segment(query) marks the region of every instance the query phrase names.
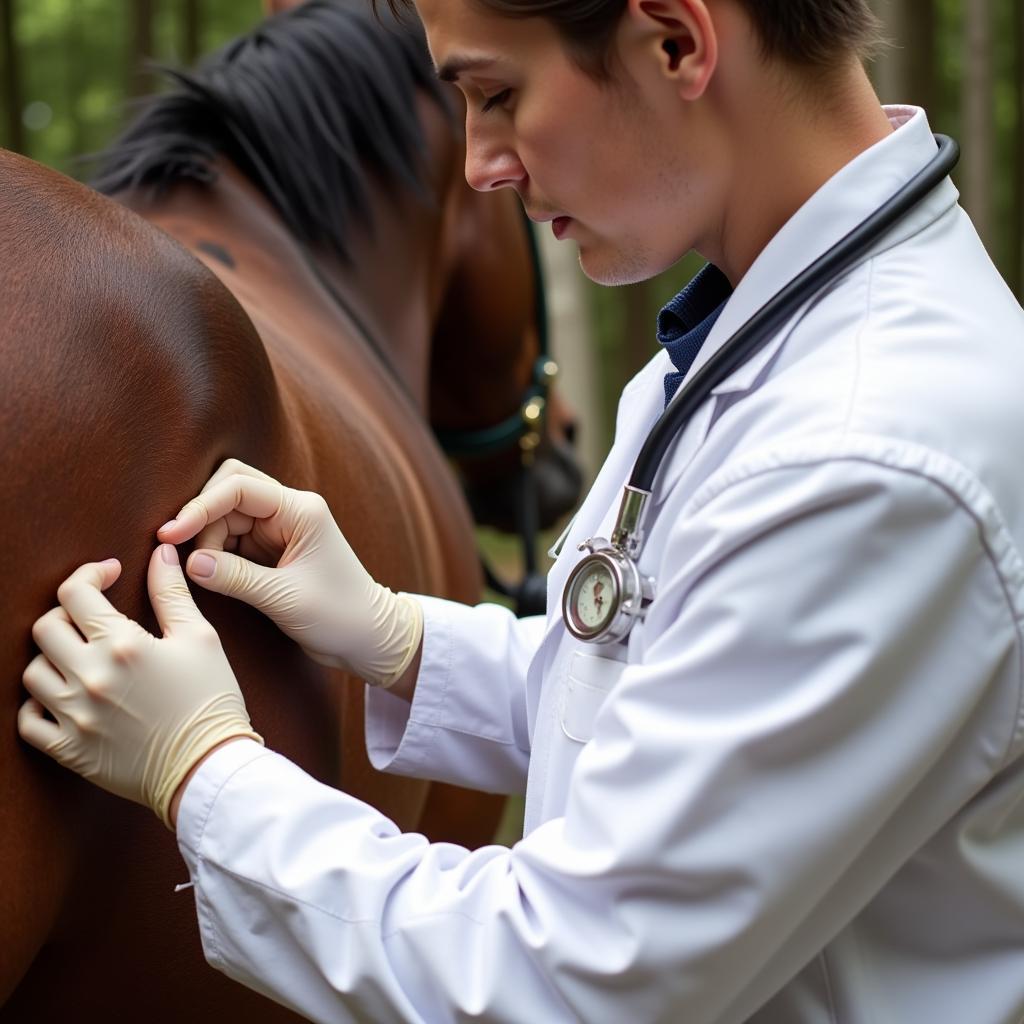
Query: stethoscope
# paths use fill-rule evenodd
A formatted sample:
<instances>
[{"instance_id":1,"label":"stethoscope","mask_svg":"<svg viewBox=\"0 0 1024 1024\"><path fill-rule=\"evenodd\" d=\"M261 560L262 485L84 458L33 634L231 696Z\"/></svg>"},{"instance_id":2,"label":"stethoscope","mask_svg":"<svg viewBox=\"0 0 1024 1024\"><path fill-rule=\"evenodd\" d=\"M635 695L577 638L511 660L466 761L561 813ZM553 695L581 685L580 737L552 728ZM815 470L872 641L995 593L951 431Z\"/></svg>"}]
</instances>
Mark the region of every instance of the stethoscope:
<instances>
[{"instance_id":1,"label":"stethoscope","mask_svg":"<svg viewBox=\"0 0 1024 1024\"><path fill-rule=\"evenodd\" d=\"M563 593L563 617L570 634L583 641L604 644L625 640L635 623L642 619L655 593L655 580L642 574L637 564L644 541L644 521L655 478L669 448L713 390L764 346L802 306L863 257L895 223L904 217L947 177L959 159L959 144L945 135L935 135L939 151L920 173L835 245L792 280L744 323L675 396L653 427L638 456L624 492L610 541L603 538L588 538L577 549L588 553L569 574Z\"/></svg>"}]
</instances>

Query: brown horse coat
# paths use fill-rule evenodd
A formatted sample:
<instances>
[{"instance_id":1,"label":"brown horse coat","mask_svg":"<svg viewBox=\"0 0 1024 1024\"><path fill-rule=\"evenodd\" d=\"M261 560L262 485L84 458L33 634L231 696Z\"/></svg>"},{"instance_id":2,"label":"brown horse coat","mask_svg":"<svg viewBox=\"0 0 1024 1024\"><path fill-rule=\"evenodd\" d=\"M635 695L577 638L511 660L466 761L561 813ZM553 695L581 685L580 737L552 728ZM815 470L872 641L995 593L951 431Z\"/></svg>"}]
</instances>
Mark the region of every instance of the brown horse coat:
<instances>
[{"instance_id":1,"label":"brown horse coat","mask_svg":"<svg viewBox=\"0 0 1024 1024\"><path fill-rule=\"evenodd\" d=\"M369 570L391 586L473 599L480 583L467 539L472 527L450 472L412 411L365 354L356 351L349 366L288 350L284 338L264 345L239 306L213 276L165 235L113 203L27 161L4 152L0 157L0 230L5 238L0 356L4 365L0 476L12 514L0 551L6 581L0 618L8 741L0 745L0 863L3 869L0 998L8 994L35 957L32 970L0 1013L1 1020L45 1019L70 1006L102 1016L143 1006L126 997L145 978L145 1020L178 1020L201 1004L212 1017L217 1005L232 1019L248 1003L261 1020L279 1013L202 966L190 898L171 892L182 871L172 839L147 811L95 791L16 741L20 672L32 655L29 625L52 604L55 585L78 563L115 554L126 569L110 596L125 613L152 626L143 577L155 528L193 494L225 456L235 455L295 484L323 492ZM427 786L370 773L361 746L361 690L335 683L251 609L202 593L198 601L217 627L243 687L253 720L272 746L322 777L374 802L405 828L418 827Z\"/></svg>"},{"instance_id":2,"label":"brown horse coat","mask_svg":"<svg viewBox=\"0 0 1024 1024\"><path fill-rule=\"evenodd\" d=\"M5 578L0 619L7 741L0 744L0 1020L103 1019L273 1021L291 1016L213 973L202 962L190 895L172 892L183 871L173 840L149 812L93 789L17 742L15 726L20 674L32 655L29 625L53 603L56 584L82 561L117 555L126 569L110 596L122 611L154 628L143 579L156 528L196 492L223 457L237 456L294 485L322 492L369 572L394 588L475 600L480 584L467 507L424 422L431 332L438 320L457 318L468 336L518 355L533 318L530 270L515 203L468 193L461 176L461 152L449 121L424 104L437 200L388 195L376 185L374 241L352 240L372 255L348 272L321 252L319 269L391 346L390 355L413 400L381 368L323 286L294 251L295 243L265 200L227 164L213 189L183 183L156 205L137 196L122 196L167 234L125 208L23 158L0 152L0 270L3 445L0 478L10 516L0 552ZM478 845L492 834L498 805L489 799L373 774L362 750L362 689L313 664L254 611L204 592L197 600L220 632L257 728L272 746L322 778L372 802L405 827ZM484 302L476 289L494 279L503 282ZM176 235L220 276L212 273L168 235ZM459 318L454 297L472 298Z\"/></svg>"}]
</instances>

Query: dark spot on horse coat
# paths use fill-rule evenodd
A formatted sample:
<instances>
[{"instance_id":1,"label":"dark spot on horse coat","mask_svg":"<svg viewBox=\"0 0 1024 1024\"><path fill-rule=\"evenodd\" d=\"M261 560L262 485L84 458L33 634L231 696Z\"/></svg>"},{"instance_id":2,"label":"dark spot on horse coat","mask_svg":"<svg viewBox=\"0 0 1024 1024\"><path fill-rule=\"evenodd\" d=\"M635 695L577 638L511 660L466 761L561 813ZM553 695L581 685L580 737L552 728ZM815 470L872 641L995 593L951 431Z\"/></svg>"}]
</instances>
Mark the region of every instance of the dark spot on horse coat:
<instances>
[{"instance_id":1,"label":"dark spot on horse coat","mask_svg":"<svg viewBox=\"0 0 1024 1024\"><path fill-rule=\"evenodd\" d=\"M236 265L235 261L228 249L216 243L206 240L202 240L197 243L197 248L223 263L230 268L234 269Z\"/></svg>"}]
</instances>

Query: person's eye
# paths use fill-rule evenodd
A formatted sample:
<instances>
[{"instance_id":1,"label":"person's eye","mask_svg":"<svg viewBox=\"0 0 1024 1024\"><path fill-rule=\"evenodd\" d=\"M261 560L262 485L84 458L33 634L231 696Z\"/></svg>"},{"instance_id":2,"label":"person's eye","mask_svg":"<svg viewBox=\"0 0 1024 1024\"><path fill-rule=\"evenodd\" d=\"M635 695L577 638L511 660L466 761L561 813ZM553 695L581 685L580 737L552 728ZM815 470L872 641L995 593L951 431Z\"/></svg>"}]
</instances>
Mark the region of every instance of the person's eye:
<instances>
[{"instance_id":1,"label":"person's eye","mask_svg":"<svg viewBox=\"0 0 1024 1024\"><path fill-rule=\"evenodd\" d=\"M511 88L506 88L486 99L481 108L482 112L487 112L498 106L504 104L510 96L512 91Z\"/></svg>"}]
</instances>

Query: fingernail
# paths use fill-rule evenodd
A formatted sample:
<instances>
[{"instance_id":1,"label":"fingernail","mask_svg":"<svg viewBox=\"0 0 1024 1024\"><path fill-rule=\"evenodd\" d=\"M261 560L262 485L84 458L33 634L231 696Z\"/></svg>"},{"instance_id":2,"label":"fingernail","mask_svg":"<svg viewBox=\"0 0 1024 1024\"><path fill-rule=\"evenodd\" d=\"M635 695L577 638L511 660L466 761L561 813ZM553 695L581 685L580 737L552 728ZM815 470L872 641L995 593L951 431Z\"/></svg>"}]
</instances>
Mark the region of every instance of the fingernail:
<instances>
[{"instance_id":1,"label":"fingernail","mask_svg":"<svg viewBox=\"0 0 1024 1024\"><path fill-rule=\"evenodd\" d=\"M200 553L195 553L191 558L188 565L190 575L205 579L213 576L216 568L216 562L214 558L206 554Z\"/></svg>"},{"instance_id":2,"label":"fingernail","mask_svg":"<svg viewBox=\"0 0 1024 1024\"><path fill-rule=\"evenodd\" d=\"M178 555L175 546L170 544L163 544L161 547L161 557L164 562L169 565L174 565L178 564Z\"/></svg>"},{"instance_id":3,"label":"fingernail","mask_svg":"<svg viewBox=\"0 0 1024 1024\"><path fill-rule=\"evenodd\" d=\"M164 524L158 529L157 533L163 532L173 527L177 524L177 518L170 520Z\"/></svg>"}]
</instances>

